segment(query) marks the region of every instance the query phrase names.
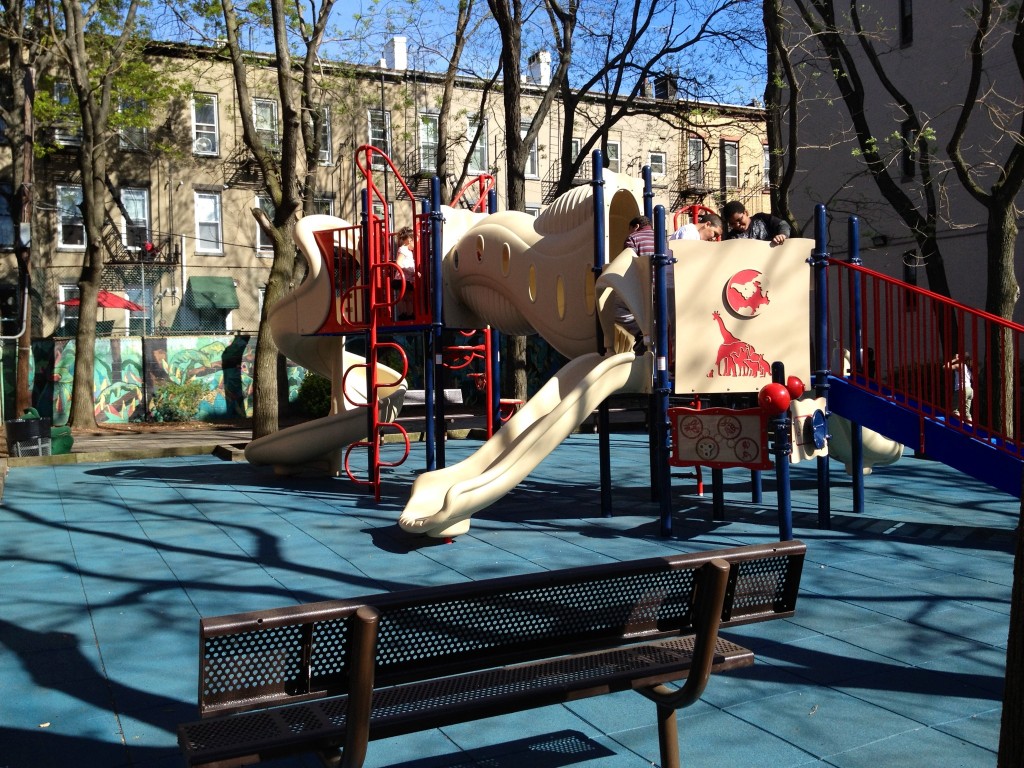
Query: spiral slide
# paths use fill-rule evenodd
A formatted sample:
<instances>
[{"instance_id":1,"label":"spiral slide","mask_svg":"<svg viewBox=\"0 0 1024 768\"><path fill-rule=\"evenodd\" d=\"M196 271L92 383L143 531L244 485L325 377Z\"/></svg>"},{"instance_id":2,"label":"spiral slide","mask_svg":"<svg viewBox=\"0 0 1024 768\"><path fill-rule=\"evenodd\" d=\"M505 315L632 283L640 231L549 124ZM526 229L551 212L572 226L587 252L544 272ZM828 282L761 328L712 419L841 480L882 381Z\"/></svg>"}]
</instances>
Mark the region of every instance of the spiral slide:
<instances>
[{"instance_id":1,"label":"spiral slide","mask_svg":"<svg viewBox=\"0 0 1024 768\"><path fill-rule=\"evenodd\" d=\"M653 359L650 352L640 357L630 352L607 356L592 353L572 360L541 388L498 432L470 457L455 465L422 475L414 482L410 499L399 521L400 527L408 532L437 537L454 536L468 532L471 515L502 497L529 475L532 470L585 420L605 398L619 392L641 392L650 388Z\"/></svg>"},{"instance_id":2,"label":"spiral slide","mask_svg":"<svg viewBox=\"0 0 1024 768\"><path fill-rule=\"evenodd\" d=\"M365 438L367 433L365 358L344 351L344 337L310 335L320 328L333 305L331 281L313 235L317 230L345 228L349 223L337 217L316 215L304 217L296 224L295 239L309 266L307 278L300 286L280 300L269 312L269 321L275 342L283 354L303 367L327 378L332 382L331 415L293 426L253 441L244 450L249 463L274 465L281 472L327 458L332 474L341 471L342 452L347 445ZM381 391L380 407L383 420L393 421L401 407L407 386L400 373L386 366L378 365L378 380L387 384Z\"/></svg>"}]
</instances>

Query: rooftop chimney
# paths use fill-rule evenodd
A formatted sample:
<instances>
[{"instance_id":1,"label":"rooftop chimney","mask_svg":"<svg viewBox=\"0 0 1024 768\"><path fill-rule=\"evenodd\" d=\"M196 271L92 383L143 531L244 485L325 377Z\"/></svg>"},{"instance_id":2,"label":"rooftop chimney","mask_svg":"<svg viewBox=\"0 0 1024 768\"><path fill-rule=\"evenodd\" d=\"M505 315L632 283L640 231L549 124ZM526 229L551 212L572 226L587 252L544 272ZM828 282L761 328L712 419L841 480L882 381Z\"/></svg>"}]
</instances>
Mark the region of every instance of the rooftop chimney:
<instances>
[{"instance_id":1,"label":"rooftop chimney","mask_svg":"<svg viewBox=\"0 0 1024 768\"><path fill-rule=\"evenodd\" d=\"M407 47L407 38L403 36L396 36L386 44L384 52L384 58L387 68L397 71L404 71L408 68Z\"/></svg>"},{"instance_id":2,"label":"rooftop chimney","mask_svg":"<svg viewBox=\"0 0 1024 768\"><path fill-rule=\"evenodd\" d=\"M528 61L530 79L535 83L544 86L550 85L551 77L551 53L545 50L541 50L531 55Z\"/></svg>"}]
</instances>

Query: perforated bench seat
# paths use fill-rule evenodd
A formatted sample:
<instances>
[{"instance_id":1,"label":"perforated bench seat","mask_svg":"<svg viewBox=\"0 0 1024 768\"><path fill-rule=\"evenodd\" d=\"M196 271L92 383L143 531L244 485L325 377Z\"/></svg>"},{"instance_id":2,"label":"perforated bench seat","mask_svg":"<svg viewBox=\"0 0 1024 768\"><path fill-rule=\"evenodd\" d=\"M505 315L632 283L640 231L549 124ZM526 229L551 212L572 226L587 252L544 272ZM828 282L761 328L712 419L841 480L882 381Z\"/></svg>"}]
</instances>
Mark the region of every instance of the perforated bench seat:
<instances>
[{"instance_id":1,"label":"perforated bench seat","mask_svg":"<svg viewBox=\"0 0 1024 768\"><path fill-rule=\"evenodd\" d=\"M677 766L674 711L699 699L710 673L753 664L753 652L718 637L718 627L793 615L804 550L799 541L471 582L208 619L201 621L200 720L179 726L179 743L190 765L233 766L304 752L319 752L345 766L360 766L370 740L619 691L635 690L656 701L663 745L662 766ZM662 684L685 679L678 691Z\"/></svg>"},{"instance_id":2,"label":"perforated bench seat","mask_svg":"<svg viewBox=\"0 0 1024 768\"><path fill-rule=\"evenodd\" d=\"M375 690L370 729L370 740L385 738L466 721L683 679L692 663L694 638L687 637L579 656L569 656L543 663L519 665ZM316 742L315 751L337 750L344 742L348 696L338 697L183 724L180 739L190 764L200 764L237 758L239 747L262 760L293 753L296 745L306 752ZM714 672L754 664L753 652L719 637L715 650Z\"/></svg>"}]
</instances>

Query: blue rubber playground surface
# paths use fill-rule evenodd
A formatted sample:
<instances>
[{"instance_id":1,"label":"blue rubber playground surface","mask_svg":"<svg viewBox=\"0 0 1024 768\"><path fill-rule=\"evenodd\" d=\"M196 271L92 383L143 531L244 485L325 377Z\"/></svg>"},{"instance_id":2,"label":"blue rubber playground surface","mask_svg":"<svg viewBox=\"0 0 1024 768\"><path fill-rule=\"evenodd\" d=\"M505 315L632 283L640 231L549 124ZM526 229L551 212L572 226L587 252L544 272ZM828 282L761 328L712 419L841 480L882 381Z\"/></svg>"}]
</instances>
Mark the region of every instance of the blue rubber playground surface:
<instances>
[{"instance_id":1,"label":"blue rubber playground surface","mask_svg":"<svg viewBox=\"0 0 1024 768\"><path fill-rule=\"evenodd\" d=\"M408 537L395 524L413 479L425 461L419 444L406 464L388 474L380 505L347 481L301 476L277 477L270 470L204 456L10 468L0 509L0 768L181 766L175 724L196 718L199 617L405 588L776 540L778 531L772 473L765 473L763 503L750 505L749 472L725 471L726 521L711 521L712 495L697 496L691 471L673 469L673 539L658 537L657 504L650 499L646 438L632 433L612 435L615 516L600 516L597 439L580 433L565 441L518 489L475 517L471 532L452 543ZM932 460L908 457L867 477L864 515L853 515L850 480L832 463L832 530L818 530L815 465L792 467L794 534L809 546L796 617L732 630L727 636L756 650L755 666L712 678L702 701L680 714L682 764L707 768L933 766L971 768L996 765L1018 501ZM625 693L371 743L367 766L409 768L650 768L658 758L654 705L637 694ZM478 440L448 442L448 464L468 455ZM314 758L274 762L274 766L320 765Z\"/></svg>"}]
</instances>

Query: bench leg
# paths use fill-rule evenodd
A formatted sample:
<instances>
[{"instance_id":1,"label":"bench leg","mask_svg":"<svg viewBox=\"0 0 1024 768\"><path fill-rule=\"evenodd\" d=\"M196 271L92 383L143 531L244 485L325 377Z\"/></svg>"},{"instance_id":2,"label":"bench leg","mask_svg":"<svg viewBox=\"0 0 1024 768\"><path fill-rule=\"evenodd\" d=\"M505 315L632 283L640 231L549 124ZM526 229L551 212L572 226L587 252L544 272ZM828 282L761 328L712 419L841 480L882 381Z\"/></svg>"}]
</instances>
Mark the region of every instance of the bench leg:
<instances>
[{"instance_id":1,"label":"bench leg","mask_svg":"<svg viewBox=\"0 0 1024 768\"><path fill-rule=\"evenodd\" d=\"M680 768L679 755L678 728L677 724L676 709L671 707L657 706L659 744L661 759L661 768Z\"/></svg>"}]
</instances>

